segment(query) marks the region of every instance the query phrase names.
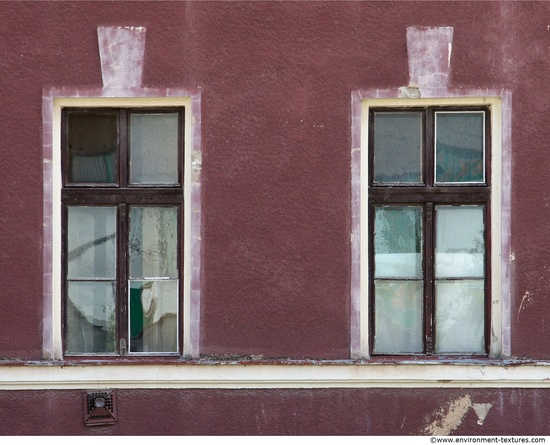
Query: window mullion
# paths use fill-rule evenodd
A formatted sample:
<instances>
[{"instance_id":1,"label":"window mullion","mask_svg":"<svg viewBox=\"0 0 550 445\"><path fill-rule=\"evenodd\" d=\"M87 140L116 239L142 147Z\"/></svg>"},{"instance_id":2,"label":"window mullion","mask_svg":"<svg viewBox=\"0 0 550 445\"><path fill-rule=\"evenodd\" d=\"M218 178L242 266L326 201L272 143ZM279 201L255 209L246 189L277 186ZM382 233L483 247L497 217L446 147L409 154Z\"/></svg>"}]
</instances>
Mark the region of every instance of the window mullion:
<instances>
[{"instance_id":1,"label":"window mullion","mask_svg":"<svg viewBox=\"0 0 550 445\"><path fill-rule=\"evenodd\" d=\"M119 161L119 186L124 188L127 187L128 181L129 148L129 144L128 113L126 109L121 109L119 112L118 139L119 151L118 163Z\"/></svg>"},{"instance_id":2,"label":"window mullion","mask_svg":"<svg viewBox=\"0 0 550 445\"><path fill-rule=\"evenodd\" d=\"M118 204L118 211L117 266L117 313L118 317L117 326L118 331L117 336L117 343L119 354L123 355L127 355L128 339L127 333L128 317L128 277L128 254L127 250L128 230L128 208L127 204Z\"/></svg>"},{"instance_id":3,"label":"window mullion","mask_svg":"<svg viewBox=\"0 0 550 445\"><path fill-rule=\"evenodd\" d=\"M426 354L434 354L434 349L434 303L434 253L435 245L434 241L435 237L434 216L434 206L432 202L425 203L425 209L424 240L424 290L424 300L425 349Z\"/></svg>"},{"instance_id":4,"label":"window mullion","mask_svg":"<svg viewBox=\"0 0 550 445\"><path fill-rule=\"evenodd\" d=\"M435 138L434 115L433 108L430 108L425 109L424 118L423 150L423 157L425 164L424 172L425 184L429 187L433 187L434 183L434 169L435 161L434 163L435 151Z\"/></svg>"}]
</instances>

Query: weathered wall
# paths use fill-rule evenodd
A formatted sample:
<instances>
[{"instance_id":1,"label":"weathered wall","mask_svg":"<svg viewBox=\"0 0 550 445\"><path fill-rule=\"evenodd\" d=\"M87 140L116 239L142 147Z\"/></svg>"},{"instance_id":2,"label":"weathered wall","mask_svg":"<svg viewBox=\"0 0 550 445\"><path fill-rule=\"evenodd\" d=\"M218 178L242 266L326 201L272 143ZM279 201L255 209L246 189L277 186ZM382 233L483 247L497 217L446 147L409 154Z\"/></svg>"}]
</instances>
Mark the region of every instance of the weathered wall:
<instances>
[{"instance_id":1,"label":"weathered wall","mask_svg":"<svg viewBox=\"0 0 550 445\"><path fill-rule=\"evenodd\" d=\"M132 2L0 2L0 71L2 78L0 208L0 269L1 277L0 358L40 359L42 344L42 88L50 86L102 86L97 39L98 25L139 25L147 27L143 86L202 88L203 217L202 240L201 353L206 354L262 355L266 358L347 359L350 354L350 91L363 88L397 88L409 83L405 33L408 26L451 26L454 34L450 87L504 87L513 94L511 329L513 357L550 360L548 331L550 323L550 254L546 244L550 222L548 152L550 105L548 98L550 2ZM427 432L437 410L456 400L463 409L470 402L495 404L482 427L470 407L454 433L481 434L550 434L546 419L550 407L542 390L443 390L337 389L331 390L197 391L119 391L121 421L112 427L85 429L80 413L82 392L0 392L0 429L1 433L237 434L405 434Z\"/></svg>"},{"instance_id":2,"label":"weathered wall","mask_svg":"<svg viewBox=\"0 0 550 445\"><path fill-rule=\"evenodd\" d=\"M2 434L17 435L29 434L58 435L74 434L85 435L220 435L420 435L486 435L493 436L522 435L550 435L548 420L550 405L546 391L533 389L502 390L448 389L405 389L391 391L384 389L325 389L321 390L186 390L118 390L118 421L116 425L84 427L81 392L65 391L46 392L28 391L18 392L0 391L0 429ZM473 407L480 410L480 404L488 404L488 412L482 421Z\"/></svg>"}]
</instances>

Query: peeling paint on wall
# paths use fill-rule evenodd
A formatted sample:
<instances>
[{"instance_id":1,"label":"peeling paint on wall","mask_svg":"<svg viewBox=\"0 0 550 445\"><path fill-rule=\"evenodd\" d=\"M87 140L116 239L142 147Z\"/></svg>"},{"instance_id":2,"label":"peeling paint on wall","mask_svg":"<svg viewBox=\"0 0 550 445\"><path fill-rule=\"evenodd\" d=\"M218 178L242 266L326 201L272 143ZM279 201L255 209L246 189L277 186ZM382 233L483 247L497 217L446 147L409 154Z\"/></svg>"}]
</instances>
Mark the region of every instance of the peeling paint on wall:
<instances>
[{"instance_id":1,"label":"peeling paint on wall","mask_svg":"<svg viewBox=\"0 0 550 445\"><path fill-rule=\"evenodd\" d=\"M460 426L471 404L471 399L469 395L466 395L451 402L447 408L443 407L430 415L427 419L434 419L423 429L425 434L433 436L446 436L450 434Z\"/></svg>"},{"instance_id":2,"label":"peeling paint on wall","mask_svg":"<svg viewBox=\"0 0 550 445\"><path fill-rule=\"evenodd\" d=\"M492 403L473 403L472 406L475 412L478 417L478 421L477 422L479 426L483 425L483 423L489 411L493 405Z\"/></svg>"},{"instance_id":3,"label":"peeling paint on wall","mask_svg":"<svg viewBox=\"0 0 550 445\"><path fill-rule=\"evenodd\" d=\"M422 433L433 436L445 436L449 435L461 425L470 407L472 407L478 418L477 424L481 426L484 422L491 407L492 409L493 403L472 403L471 396L467 394L449 403L447 407L443 407L437 410L425 418L427 424Z\"/></svg>"}]
</instances>

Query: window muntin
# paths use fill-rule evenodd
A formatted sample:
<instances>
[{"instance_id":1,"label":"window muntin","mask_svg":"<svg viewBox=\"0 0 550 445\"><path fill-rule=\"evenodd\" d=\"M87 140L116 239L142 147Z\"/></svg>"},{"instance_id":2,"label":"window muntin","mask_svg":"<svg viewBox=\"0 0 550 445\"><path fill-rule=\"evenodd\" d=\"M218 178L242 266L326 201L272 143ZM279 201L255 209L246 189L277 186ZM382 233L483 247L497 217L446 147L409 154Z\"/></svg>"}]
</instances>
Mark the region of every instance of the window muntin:
<instances>
[{"instance_id":1,"label":"window muntin","mask_svg":"<svg viewBox=\"0 0 550 445\"><path fill-rule=\"evenodd\" d=\"M62 202L63 212L63 272L65 279L63 304L64 314L64 348L66 355L86 355L179 354L181 345L182 255L183 188L182 184L183 124L183 108L127 109L68 109L63 110L62 154L63 176ZM75 176L75 158L81 154L83 146L88 165L78 164L79 172ZM133 151L138 151L139 175L132 175ZM113 160L109 169L104 168L106 154Z\"/></svg>"},{"instance_id":2,"label":"window muntin","mask_svg":"<svg viewBox=\"0 0 550 445\"><path fill-rule=\"evenodd\" d=\"M489 157L489 139L485 129L489 124L489 110L485 108L448 109L429 107L420 109L370 109L369 154L370 159L369 208L370 233L369 276L371 317L371 351L375 354L392 355L425 354L486 354L488 350L489 281L488 262L490 183L486 164ZM377 160L399 156L404 152L406 159L421 159L419 176L422 181L412 180L410 175L395 176L389 181L377 181ZM415 126L402 124L404 119L412 120L414 115L415 122L423 122L420 136ZM398 167L402 160L396 159L393 165ZM411 154L413 145L417 147L417 153ZM382 152L389 147L390 155ZM397 122L395 127L386 123ZM398 146L404 144L404 150Z\"/></svg>"}]
</instances>

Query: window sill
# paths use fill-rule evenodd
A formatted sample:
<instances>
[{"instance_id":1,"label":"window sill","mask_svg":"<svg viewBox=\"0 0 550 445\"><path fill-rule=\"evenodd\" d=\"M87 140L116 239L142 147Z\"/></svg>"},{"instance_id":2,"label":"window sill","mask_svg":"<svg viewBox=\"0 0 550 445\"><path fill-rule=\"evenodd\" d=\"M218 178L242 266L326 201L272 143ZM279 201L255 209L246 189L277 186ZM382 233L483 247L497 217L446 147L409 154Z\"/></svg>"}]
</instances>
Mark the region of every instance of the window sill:
<instances>
[{"instance_id":1,"label":"window sill","mask_svg":"<svg viewBox=\"0 0 550 445\"><path fill-rule=\"evenodd\" d=\"M390 388L451 387L496 388L547 387L550 380L550 361L510 360L490 360L414 361L406 360L390 362L377 360L371 361L261 360L215 360L211 359L195 360L123 360L106 361L94 360L31 361L13 360L0 362L0 390L32 390L104 388L197 389L258 389L281 388Z\"/></svg>"}]
</instances>

